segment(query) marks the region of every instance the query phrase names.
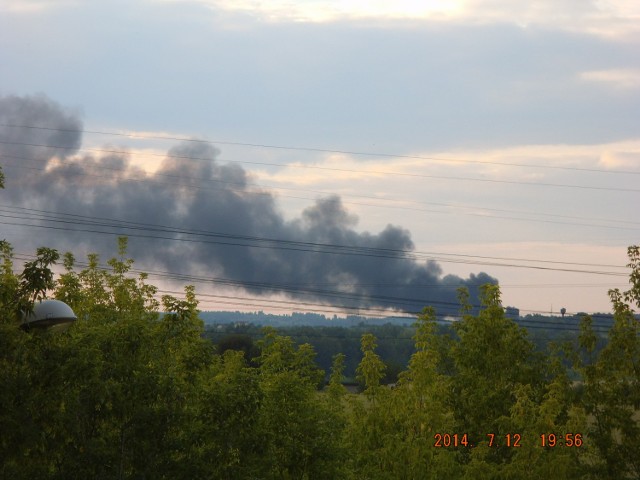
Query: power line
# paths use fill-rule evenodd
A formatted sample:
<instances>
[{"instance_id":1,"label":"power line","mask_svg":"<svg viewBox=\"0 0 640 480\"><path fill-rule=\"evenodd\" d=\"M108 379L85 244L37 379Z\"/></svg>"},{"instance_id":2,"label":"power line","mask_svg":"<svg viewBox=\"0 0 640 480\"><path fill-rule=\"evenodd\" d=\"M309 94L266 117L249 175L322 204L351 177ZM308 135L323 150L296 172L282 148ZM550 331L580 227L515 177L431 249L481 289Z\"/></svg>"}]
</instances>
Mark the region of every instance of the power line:
<instances>
[{"instance_id":1,"label":"power line","mask_svg":"<svg viewBox=\"0 0 640 480\"><path fill-rule=\"evenodd\" d=\"M83 223L64 221L59 220L61 219L56 219L52 217L50 218L45 218L43 215L39 218L33 218L33 220L48 221L64 222L65 223L79 225L89 225L88 220ZM520 259L507 259L499 257L489 257L471 256L469 257L477 258L498 259L505 260L514 261L512 260L521 261L530 261L534 262L538 260ZM101 225L98 223L94 223L94 225L104 227L132 229L134 228L133 226L129 227L120 225ZM608 265L588 264L583 264L571 263L575 265L592 266L601 266L606 267L623 268L621 267ZM232 246L241 247L258 247L258 245L247 245L243 244L233 243ZM189 232L179 231L178 232L174 231L166 232L167 233L177 233L191 235L195 235L193 231ZM115 234L112 232L92 232L94 233ZM553 263L563 264L567 264L570 262L553 262L547 261ZM141 228L137 228L144 231L149 231L149 229ZM334 252L314 252L315 253L336 253ZM266 240L264 239L253 239L252 241ZM260 246L260 248L276 248L274 247L268 247ZM333 169L325 168L323 169L330 170L341 170L339 169ZM593 273L595 272L578 271L584 273ZM377 173L389 174L389 172L379 172ZM38 225L24 225L27 226L35 227ZM167 239L163 237L152 237L154 238ZM441 254L436 255L456 255L454 254ZM457 263L473 263L471 262L454 262ZM459 255L466 258L470 256L464 255ZM402 175L407 175L416 176L411 174L399 174ZM50 228L52 227L40 226L42 228ZM521 266L527 268L533 268L530 266ZM553 269L548 270L556 270L565 271L567 270ZM605 173L614 173L607 171L602 171ZM412 254L419 253L421 252L410 252ZM12 217L15 218L20 218L24 219L24 217ZM548 262L544 260L540 260L540 262ZM634 175L640 172L633 172ZM637 223L635 222L624 222L627 223ZM469 161L469 163L477 163L475 162ZM356 170L351 170L354 172L359 172ZM175 240L172 238L167 238L170 240ZM446 212L436 212L439 213L448 213ZM497 265L500 266L508 266L506 265ZM267 239L272 241L275 239ZM78 231L85 231L83 230L75 230ZM303 251L310 251L308 250L300 250ZM145 224L138 224L139 226ZM511 165L514 166L520 166L518 165ZM278 188L276 187L269 187L272 188ZM376 198L374 197L367 197L370 198ZM390 257L383 257L386 258L392 258ZM213 143L212 141L207 143ZM287 146L282 148L288 148ZM347 151L342 153L348 153ZM243 161L238 163L244 163ZM492 163L491 161L486 163ZM316 167L318 168L324 168L322 167ZM127 223L133 223L132 221ZM170 226L165 228L171 228ZM416 257L410 257L414 259ZM441 261L447 261L443 260L439 259ZM209 242L212 243L217 243L215 242ZM418 156L414 158L419 158ZM531 221L536 221L535 219ZM52 213L55 214L55 212ZM454 161L456 160L451 160ZM246 162L249 163L251 162ZM285 166L287 165L282 165ZM347 171L349 170L344 170ZM614 172L617 173L619 172ZM466 179L469 180L471 179ZM484 179L479 179L482 180ZM557 185L560 186L562 185ZM53 212L48 212L51 213ZM12 223L7 223L10 224ZM14 225L16 224L11 224ZM348 253L343 253L346 254ZM480 264L482 263L477 263ZM489 263L484 263L487 264Z\"/></svg>"},{"instance_id":2,"label":"power line","mask_svg":"<svg viewBox=\"0 0 640 480\"><path fill-rule=\"evenodd\" d=\"M348 294L339 290L330 290L314 288L301 288L301 286L293 287L289 284L276 284L272 282L251 282L221 278L212 278L198 277L187 274L177 274L170 272L153 272L149 274L176 280L211 283L245 289L258 289L270 293L279 292L302 296L325 297L335 304L336 300L341 299L349 301L355 301L359 304L363 301L381 304L386 303L393 305L403 304L406 312L406 305L412 304L421 307L426 304L439 305L443 308L453 308L458 309L459 305L455 302L446 302L426 299L402 298L387 295L383 296L379 295L362 294L358 295ZM357 308L361 310L368 310L372 307L361 305L354 307L343 305L337 305L337 308ZM324 311L328 308L325 304L321 304ZM547 313L538 311L522 310L537 313ZM243 306L248 306L243 299ZM410 313L418 313L414 311Z\"/></svg>"},{"instance_id":3,"label":"power line","mask_svg":"<svg viewBox=\"0 0 640 480\"><path fill-rule=\"evenodd\" d=\"M277 308L281 310L291 311L292 309L311 312L317 312L319 309L325 313L342 313L379 318L386 318L409 319L414 320L419 311L407 311L402 313L413 315L411 316L401 316L387 309L371 307L363 307L334 304L325 304L309 302L293 301L247 297L243 297L231 295L224 295L198 292L197 298L210 298L228 300L235 300L235 302L221 302L216 299L216 304L231 304L246 307L251 306L265 308ZM185 293L165 290L158 290L158 293L164 293L174 295L179 295ZM247 302L263 302L258 304L247 303ZM305 307L318 307L314 309L303 308Z\"/></svg>"},{"instance_id":4,"label":"power line","mask_svg":"<svg viewBox=\"0 0 640 480\"><path fill-rule=\"evenodd\" d=\"M354 316L354 309L357 316L365 316L371 318L382 318L408 320L414 320L419 311L404 313L411 313L411 317L395 315L387 310L373 307L356 307L332 304L330 305L308 302L278 300L272 299L232 296L198 292L197 297L222 299L226 301L216 301L216 305L225 304L245 307L251 307L290 311L294 305L294 311L332 313L340 313ZM556 320L530 320L521 317L515 322L519 325L529 329L558 330L568 331L569 330L580 331L580 324L566 321L560 323ZM203 281L198 277L181 274L173 274L169 272L153 272L131 269L129 273L146 273L150 276L154 276L185 279ZM450 323L455 320L457 314L438 313L437 317L443 322ZM604 333L612 326L596 323L591 326L596 333ZM421 303L433 306L442 305L453 305L453 302L449 302L422 300ZM595 314L591 317L595 319L601 318L608 322L612 322L612 317ZM158 289L156 294L162 293L178 295L185 293ZM23 254L16 254L16 257L35 258L35 255ZM520 310L535 313L546 313L532 310ZM76 262L80 266L88 266L88 263ZM216 283L214 279L204 279L204 281ZM101 265L100 270L109 270L109 268ZM315 306L318 308L304 308L308 306ZM454 304L459 308L460 304ZM480 305L475 308L482 308Z\"/></svg>"},{"instance_id":5,"label":"power line","mask_svg":"<svg viewBox=\"0 0 640 480\"><path fill-rule=\"evenodd\" d=\"M640 193L640 189L616 187L607 187L567 184L560 184L541 182L527 182L512 180L505 180L468 177L445 176L439 175L417 174L394 172L396 173L379 171L378 174L385 174L444 180L468 181L498 184L502 184L521 185L543 187L566 188L605 191L633 193ZM68 149L68 147L17 142L0 141L0 144L17 145L37 147ZM363 173L359 170L339 169L333 168L330 170L357 173Z\"/></svg>"},{"instance_id":6,"label":"power line","mask_svg":"<svg viewBox=\"0 0 640 480\"><path fill-rule=\"evenodd\" d=\"M12 215L0 214L0 217L28 220L39 220L76 225L85 225L151 232L184 234L198 237L227 239L246 242L242 244L207 240L202 243L216 243L235 246L254 247L281 248L317 253L338 253L371 256L383 258L401 258L435 260L445 262L478 264L496 266L516 266L524 268L534 268L530 265L514 265L487 263L486 260L534 262L547 264L577 266L615 268L627 268L619 265L571 262L523 258L487 256L438 252L431 252L350 245L300 241L265 237L171 227L164 225L124 221L116 219L54 212L23 207L4 206L5 208L14 209L32 214L31 218L16 214ZM126 234L130 236L141 236L145 238L155 238L182 241L198 241L193 239ZM70 230L62 227L40 225L20 224L26 226ZM115 234L118 232L110 232L74 229L73 231L87 231L93 233ZM578 270L579 273L596 273L591 271ZM468 259L478 259L482 261L475 262ZM613 272L605 272L605 274L618 274ZM9 222L0 222L7 224L16 224ZM557 269L562 272L567 269ZM544 269L555 269L538 267Z\"/></svg>"},{"instance_id":7,"label":"power line","mask_svg":"<svg viewBox=\"0 0 640 480\"><path fill-rule=\"evenodd\" d=\"M191 239L140 234L119 232L107 232L98 230L84 229L75 229L53 226L28 224L4 221L0 221L0 224L49 229L73 232L79 232L152 239L157 240L164 240L194 243L215 244L236 247L261 248L266 248L314 253L333 254L361 256L380 258L399 259L412 257L402 257L386 255L377 255L369 253L330 251L323 251L300 248L281 246L253 244L241 244L230 242ZM627 274L607 271L586 270L563 268L557 268L529 265L459 260L444 258L433 257L429 259L437 260L442 263L453 263L488 266L531 269L575 273L614 276L627 276Z\"/></svg>"},{"instance_id":8,"label":"power line","mask_svg":"<svg viewBox=\"0 0 640 480\"><path fill-rule=\"evenodd\" d=\"M332 308L339 308L348 310L359 309L363 311L387 312L388 316L393 314L388 309L375 307L336 304L336 299L351 300L383 300L417 304L419 309L411 311L404 310L405 314L417 315L425 305L454 309L456 315L460 308L459 302L454 302L438 300L404 298L376 295L349 293L337 290L327 290L267 282L260 282L214 277L206 277L174 272L147 270L141 270L132 268L128 271L132 274L147 274L148 276L198 284L199 283L222 285L237 288L245 288L249 286L255 289L263 289L268 293L280 293L285 292L289 294L329 297L333 303L329 304L322 303L279 300L264 298L265 297L255 298L198 293L198 296L216 297L241 300L240 305L244 307L252 305L246 303L246 300L263 302L259 306L271 308L272 303L298 305L317 306L323 309ZM536 314L546 314L547 312L537 310L517 309L521 312ZM596 319L601 318L609 321L612 317L593 313L592 318ZM29 254L15 254L27 259L31 259L37 256ZM89 263L77 261L75 265L88 267ZM98 266L101 271L109 271L112 267L104 266ZM482 310L483 305L475 304L471 307ZM180 295L185 292L168 292ZM579 315L568 311L567 315ZM450 316L452 313L447 313L442 316Z\"/></svg>"},{"instance_id":9,"label":"power line","mask_svg":"<svg viewBox=\"0 0 640 480\"><path fill-rule=\"evenodd\" d=\"M374 283L360 282L356 283L340 282L297 282L293 283L285 283L271 284L278 288L283 287L306 286L324 287L329 286L352 287L361 287L416 288L456 289L462 286L457 284L453 285L437 283L414 283L410 284L400 283L378 282ZM501 290L508 288L518 289L523 288L531 289L540 288L616 288L614 287L622 288L628 286L627 284L595 283L542 283L510 284L500 283L499 286ZM159 276L179 275L181 279L204 279L204 281L210 281L211 279L207 277L198 277L188 274L175 274L168 272L162 272L132 269L131 272L146 273L150 273ZM33 254L19 253L15 253L15 257L24 257L24 259L32 259L37 257ZM547 311L537 310L521 310L534 313L548 313ZM463 286L472 287L478 287L483 284L471 284L467 283ZM80 261L75 264L83 265Z\"/></svg>"},{"instance_id":10,"label":"power line","mask_svg":"<svg viewBox=\"0 0 640 480\"><path fill-rule=\"evenodd\" d=\"M342 325L330 325L326 324L318 325L293 324L275 326L278 328L285 331L286 336L294 338L334 338L347 340L348 339L359 338L361 333L357 332L351 335L339 335L326 332L304 332L298 333L289 331L301 328L344 328L348 330L349 327ZM550 325L546 326L533 324L529 325L522 325L520 321L515 321L517 325L528 330L542 330L546 331L581 332L579 325ZM410 342L414 341L412 337L394 336L376 334L376 339L397 340ZM460 320L452 321L436 314L435 320L441 325L452 325ZM205 323L205 331L212 331L212 325L234 325L230 322L211 323ZM601 327L592 327L593 331L600 334L606 333L610 330L611 326L603 326ZM259 333L245 332L241 334L260 339L263 335ZM234 332L218 332L226 336ZM363 328L371 327L373 325L365 324ZM260 326L264 324L259 323L255 326ZM414 328L410 324L407 328ZM398 317L399 321L405 318ZM375 317L364 317L367 318L377 318Z\"/></svg>"},{"instance_id":11,"label":"power line","mask_svg":"<svg viewBox=\"0 0 640 480\"><path fill-rule=\"evenodd\" d=\"M229 302L231 305L250 306L262 308L276 308L269 302L274 302L278 304L286 304L310 306L317 306L325 313L337 313L334 311L325 312L327 308L331 309L336 308L341 309L340 313L344 313L344 310L351 310L351 307L338 306L317 304L305 302L301 303L295 302L264 300L262 304L247 304L246 300L253 301L257 299L231 296L226 296L198 293L197 296L207 298L211 297L238 300L238 302ZM552 320L544 320L519 318L516 323L527 328L536 328L552 330L580 330L580 324L571 322L564 320L563 323ZM420 311L412 312L404 312L413 316L400 316L389 313L385 314L379 313L368 313L369 308L364 308L361 313L355 314L359 316L365 316L375 318L384 318L410 320L415 321L415 316L421 313ZM452 315L445 313L437 313L436 316L442 320L451 322ZM601 323L592 324L592 328L602 331L601 329L609 329L611 324L606 325ZM294 311L317 312L319 309L306 309L296 306ZM440 302L429 302L427 306L435 306ZM292 308L284 306L279 309L288 311ZM459 321L456 314L453 321ZM174 294L179 294L182 292L167 292ZM612 319L606 318L607 322ZM228 302L221 302L224 304ZM541 326L548 325L548 327Z\"/></svg>"},{"instance_id":12,"label":"power line","mask_svg":"<svg viewBox=\"0 0 640 480\"><path fill-rule=\"evenodd\" d=\"M591 168L527 164L491 161L479 161L456 158L448 158L400 154L393 154L377 152L367 152L348 150L340 150L310 147L286 146L282 145L214 140L204 140L185 137L180 137L156 135L144 135L118 132L113 132L82 129L64 129L49 127L29 125L0 124L0 127L15 128L90 134L124 137L136 139L146 139L180 141L212 145L225 145L269 149L352 155L388 158L397 158L459 163L480 164L514 167L548 169L613 174L640 175L639 171L615 171ZM379 171L374 173L389 175L415 176L417 175L398 172ZM323 167L308 167L330 170L342 170ZM265 165L290 166L292 165L270 164L262 163Z\"/></svg>"},{"instance_id":13,"label":"power line","mask_svg":"<svg viewBox=\"0 0 640 480\"><path fill-rule=\"evenodd\" d=\"M65 176L73 175L100 178L107 178L123 182L143 182L169 186L173 188L178 187L186 187L190 189L213 191L222 189L240 192L243 194L271 196L270 192L247 190L246 186L275 190L290 190L316 193L324 195L335 195L334 192L288 187L279 187L248 182L242 183L234 182L218 179L207 179L165 174L154 172L151 177L137 178L121 178L74 171L76 172L66 172ZM372 204L348 201L343 203L347 204L379 208L389 208L439 214L453 214L447 211L384 204L390 201L420 205L430 205L456 209L481 210L529 215L545 216L568 219L576 219L633 225L640 225L640 222L614 219L579 217L538 212L531 212L449 204L440 202L420 202L404 199L384 198L354 194L341 194L341 197L349 197L371 199L384 203ZM457 212L461 215L504 220L511 220L561 225L636 231L639 227L620 226L551 220L547 220L536 218L525 218L500 215L490 215L483 213ZM229 185L229 187L215 188L208 188L199 184L171 183L158 181L156 177L162 177L201 182ZM0 154L2 157L42 163L39 159L4 154ZM99 165L91 165L95 169L127 173L126 169L116 168ZM46 168L27 167L23 165L6 165L12 168L16 168L46 172ZM70 162L57 159L57 163L73 166L77 166L78 162ZM298 199L313 200L313 198L288 195L280 195L284 197Z\"/></svg>"}]
</instances>

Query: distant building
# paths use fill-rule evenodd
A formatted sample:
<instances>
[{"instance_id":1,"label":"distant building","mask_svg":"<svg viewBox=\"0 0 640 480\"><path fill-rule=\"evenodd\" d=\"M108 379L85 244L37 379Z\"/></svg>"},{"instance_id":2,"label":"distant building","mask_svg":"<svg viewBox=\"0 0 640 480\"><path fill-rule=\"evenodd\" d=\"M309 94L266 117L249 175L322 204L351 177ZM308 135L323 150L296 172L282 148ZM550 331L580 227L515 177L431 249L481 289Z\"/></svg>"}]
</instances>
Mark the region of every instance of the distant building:
<instances>
[{"instance_id":1,"label":"distant building","mask_svg":"<svg viewBox=\"0 0 640 480\"><path fill-rule=\"evenodd\" d=\"M514 320L518 320L520 316L519 309L515 307L511 307L509 306L505 308L505 313L506 317L511 319Z\"/></svg>"}]
</instances>

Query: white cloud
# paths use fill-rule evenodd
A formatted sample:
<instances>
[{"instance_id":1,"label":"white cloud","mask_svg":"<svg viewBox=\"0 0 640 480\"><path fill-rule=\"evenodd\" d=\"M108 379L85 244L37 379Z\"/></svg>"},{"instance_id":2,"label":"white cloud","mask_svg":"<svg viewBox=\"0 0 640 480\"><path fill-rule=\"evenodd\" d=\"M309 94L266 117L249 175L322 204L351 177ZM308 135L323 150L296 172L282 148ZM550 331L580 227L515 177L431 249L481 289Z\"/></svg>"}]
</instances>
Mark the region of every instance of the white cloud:
<instances>
[{"instance_id":1,"label":"white cloud","mask_svg":"<svg viewBox=\"0 0 640 480\"><path fill-rule=\"evenodd\" d=\"M599 164L608 169L612 170L626 168L637 168L640 164L640 150L632 151L608 150L603 152L600 157Z\"/></svg>"},{"instance_id":2,"label":"white cloud","mask_svg":"<svg viewBox=\"0 0 640 480\"><path fill-rule=\"evenodd\" d=\"M393 2L377 0L344 0L340 1L332 0L313 0L301 1L279 0L264 2L257 0L195 0L214 8L251 14L268 20L289 21L322 22L339 20L347 18L451 18L460 14L463 2L459 0L429 0L425 1L407 0L397 0Z\"/></svg>"},{"instance_id":3,"label":"white cloud","mask_svg":"<svg viewBox=\"0 0 640 480\"><path fill-rule=\"evenodd\" d=\"M590 1L582 0L542 0L533 2L524 0L397 0L393 2L377 0L308 0L304 1L276 0L265 2L258 0L192 0L197 3L221 10L246 14L269 21L326 22L354 19L383 20L406 19L478 24L499 23L514 24L524 28L533 27L554 28L617 37L640 32L640 3L627 0ZM171 2L176 0L161 0Z\"/></svg>"},{"instance_id":4,"label":"white cloud","mask_svg":"<svg viewBox=\"0 0 640 480\"><path fill-rule=\"evenodd\" d=\"M40 13L55 8L74 6L79 4L80 2L76 0L5 0L0 3L0 11L7 11L15 13L25 13L29 14L34 13Z\"/></svg>"},{"instance_id":5,"label":"white cloud","mask_svg":"<svg viewBox=\"0 0 640 480\"><path fill-rule=\"evenodd\" d=\"M509 179L517 172L517 179L525 181L535 181L556 173L558 168L579 169L631 169L640 171L640 139L630 141L590 145L525 145L506 148L479 150L457 150L430 152L417 152L413 155L403 155L396 158L383 157L379 159L369 158L363 162L361 157L336 153L328 154L311 166L297 162L279 171L269 173L265 171L258 174L261 179L279 183L304 186L319 185L335 185L341 182L351 182L355 180L389 183L389 172L408 175L414 174L460 176L480 176L490 179ZM404 177L407 183L412 177Z\"/></svg>"},{"instance_id":6,"label":"white cloud","mask_svg":"<svg viewBox=\"0 0 640 480\"><path fill-rule=\"evenodd\" d=\"M632 202L624 201L626 194L575 188L571 189L542 187L534 184L580 185L610 188L636 188L637 175L615 174L626 171L640 172L640 139L632 141L590 145L526 145L508 148L475 150L424 151L415 154L425 158L391 158L377 159L334 154L319 158L311 164L319 169L298 168L294 165L274 171L252 170L258 184L279 188L283 209L289 213L298 211L305 206L299 201L293 203L289 196L319 196L321 192L342 194L345 205L361 218L361 228L372 231L378 230L390 222L402 225L410 225L416 242L443 242L476 241L483 244L500 237L505 241L575 241L583 237L584 233L604 235L607 239L616 234L623 245L630 243L630 235L636 235L635 210ZM461 178L475 178L481 181L465 181ZM434 161L426 158L446 159L451 161ZM402 175L385 174L379 172L394 172ZM518 168L507 164L528 166Z\"/></svg>"},{"instance_id":7,"label":"white cloud","mask_svg":"<svg viewBox=\"0 0 640 480\"><path fill-rule=\"evenodd\" d=\"M470 18L476 18L482 23L489 21L515 23L523 27L536 26L555 28L565 30L586 32L609 36L618 36L633 32L638 32L638 20L640 16L640 7L637 2L622 0L601 1L597 0L548 0L531 2L527 1L497 0L469 0L465 5L465 11Z\"/></svg>"},{"instance_id":8,"label":"white cloud","mask_svg":"<svg viewBox=\"0 0 640 480\"><path fill-rule=\"evenodd\" d=\"M635 89L640 88L640 69L614 69L610 70L601 70L582 72L579 78L585 81L602 83L610 85L617 88L628 89Z\"/></svg>"}]
</instances>

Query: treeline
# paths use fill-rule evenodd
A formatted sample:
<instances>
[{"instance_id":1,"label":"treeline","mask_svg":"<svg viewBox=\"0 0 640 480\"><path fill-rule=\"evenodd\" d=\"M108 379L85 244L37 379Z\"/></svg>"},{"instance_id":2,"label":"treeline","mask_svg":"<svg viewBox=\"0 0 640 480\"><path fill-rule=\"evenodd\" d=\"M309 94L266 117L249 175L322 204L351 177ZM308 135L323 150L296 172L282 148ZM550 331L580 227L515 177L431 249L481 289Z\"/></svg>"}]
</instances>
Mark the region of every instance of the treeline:
<instances>
[{"instance_id":1,"label":"treeline","mask_svg":"<svg viewBox=\"0 0 640 480\"><path fill-rule=\"evenodd\" d=\"M289 314L274 314L261 311L250 312L230 311L201 311L200 316L206 325L213 324L248 323L266 326L285 327L294 325L299 326L318 326L333 327L338 326L347 327L364 323L370 325L382 325L388 323L392 323L409 325L413 323L413 319L405 316L399 317L385 317L375 318L358 315L348 315L344 317L339 317L334 314L331 318L323 314L311 312L293 312Z\"/></svg>"},{"instance_id":2,"label":"treeline","mask_svg":"<svg viewBox=\"0 0 640 480\"><path fill-rule=\"evenodd\" d=\"M133 261L126 256L126 240L121 239L118 257L109 260L110 271L100 269L97 255L89 255L89 267L76 272L72 254L63 256L64 273L56 279L50 269L60 258L56 251L42 248L19 276L13 273L12 250L6 242L1 242L0 341L0 451L2 479L38 478L397 479L639 478L640 474L640 330L631 307L640 305L640 250L630 247L631 290L610 292L615 317L606 344L599 352L591 318L583 318L579 337L548 352L537 349L524 328L505 316L496 284L481 289L482 311L472 316L463 290L460 299L464 316L447 335L439 331L434 309L427 308L416 319L411 356L394 389L381 384L386 368L373 333L362 333L355 375L365 388L362 394L347 394L342 384L347 359L341 354L334 356L328 387L322 388L324 372L317 366L314 349L268 327L250 349L218 349L205 337L193 287L186 287L184 300L165 295L157 302L156 288L148 284L144 275L134 278L129 274ZM48 294L69 304L80 318L65 333L25 332L18 328L23 311Z\"/></svg>"},{"instance_id":3,"label":"treeline","mask_svg":"<svg viewBox=\"0 0 640 480\"><path fill-rule=\"evenodd\" d=\"M312 346L316 354L315 361L328 380L334 356L340 353L345 355L344 377L346 382L351 383L356 382L356 370L362 357L361 346L361 336L367 333L374 334L378 343L377 352L384 361L386 368L385 378L382 379L382 383L395 383L400 372L405 369L411 356L415 351L413 338L416 328L405 326L388 324L379 326L362 324L347 328L334 326L329 327L293 326L280 327L276 329L277 334L291 338L296 345L308 344ZM231 324L227 325L205 326L204 337L211 340L217 347L219 353L230 349L244 351L248 361L260 354L256 344L263 337L264 327L256 324ZM448 329L443 326L437 328L444 334Z\"/></svg>"},{"instance_id":4,"label":"treeline","mask_svg":"<svg viewBox=\"0 0 640 480\"><path fill-rule=\"evenodd\" d=\"M311 326L287 324L276 329L277 333L291 338L297 345L310 344L316 353L316 362L328 378L334 356L339 353L345 354L345 382L355 383L356 369L363 355L360 347L362 335L370 333L376 337L378 345L376 351L385 364L385 377L380 381L385 384L397 382L399 374L407 368L411 356L416 352L414 338L416 330L414 325L388 323L380 325L367 323L361 321L350 327L334 326ZM564 319L559 317L530 316L514 321L518 325L526 328L529 341L533 343L537 351L547 355L551 354L553 346L569 342L574 343L578 342L580 322L584 314L579 318ZM249 361L260 353L256 343L263 335L263 325L238 321L233 324L233 319L246 317L234 317L235 312L228 312L229 323L215 325L205 324L204 336L218 346L218 352L229 350L242 350ZM435 329L438 336L456 337L456 329L453 322L437 321ZM598 323L593 324L596 337L595 355L606 345L606 334L598 318ZM612 324L612 317L606 329L607 332ZM572 363L565 359L566 366L570 367ZM576 377L576 373L570 370L571 377Z\"/></svg>"}]
</instances>

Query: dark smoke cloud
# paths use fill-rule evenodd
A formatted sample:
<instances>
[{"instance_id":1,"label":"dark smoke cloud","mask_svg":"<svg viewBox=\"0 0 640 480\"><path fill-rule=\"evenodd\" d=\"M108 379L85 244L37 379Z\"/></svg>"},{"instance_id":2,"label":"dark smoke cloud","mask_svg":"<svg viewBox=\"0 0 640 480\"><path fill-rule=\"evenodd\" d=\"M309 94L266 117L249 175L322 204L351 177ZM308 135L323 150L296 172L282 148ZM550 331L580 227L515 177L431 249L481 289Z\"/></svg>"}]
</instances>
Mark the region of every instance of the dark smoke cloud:
<instances>
[{"instance_id":1,"label":"dark smoke cloud","mask_svg":"<svg viewBox=\"0 0 640 480\"><path fill-rule=\"evenodd\" d=\"M249 185L247 172L239 166L218 163L218 149L206 143L184 142L172 147L155 174L148 174L132 165L128 154L111 154L98 157L79 154L82 125L78 118L44 97L0 97L0 124L46 126L57 130L40 130L0 126L0 160L6 175L6 190L0 192L2 202L54 211L176 227L182 229L217 232L263 239L283 239L306 244L283 249L260 248L256 241L231 239L224 240L238 245L131 238L131 253L141 264L171 271L220 277L243 282L243 289L256 294L284 292L295 299L364 307L373 306L414 312L432 303L441 312L457 312L455 286L469 286L475 303L478 284L498 282L484 272L465 279L451 275L443 276L440 266L434 261L421 262L411 258L388 258L376 250L370 255L317 254L318 244L357 246L359 253L370 251L362 249L414 250L409 230L390 225L377 234L356 231L357 217L347 211L338 196L323 197L304 210L298 219L286 221L278 208L273 193L257 190ZM113 252L114 240L112 236L67 232L46 238L41 229L24 229L24 240L20 246L45 243L72 252L82 245L92 251ZM170 236L190 240L196 237L183 233ZM302 287L307 293L290 291ZM33 145L55 145L45 149Z\"/></svg>"},{"instance_id":2,"label":"dark smoke cloud","mask_svg":"<svg viewBox=\"0 0 640 480\"><path fill-rule=\"evenodd\" d=\"M57 130L42 130L4 127L0 127L1 139L2 143L0 150L4 157L13 156L32 158L45 162L55 155L64 158L76 153L81 144L81 135L79 131L82 127L81 121L72 112L66 112L55 103L43 96L31 96L25 97L8 96L0 98L0 124L7 125L22 125L29 126L45 124L53 127ZM42 148L34 145L55 145L61 148ZM18 173L18 177L24 176Z\"/></svg>"}]
</instances>

